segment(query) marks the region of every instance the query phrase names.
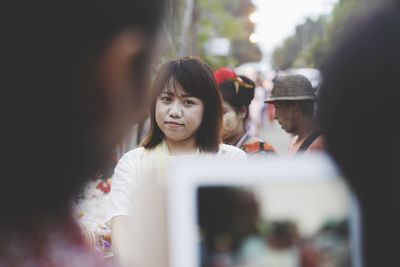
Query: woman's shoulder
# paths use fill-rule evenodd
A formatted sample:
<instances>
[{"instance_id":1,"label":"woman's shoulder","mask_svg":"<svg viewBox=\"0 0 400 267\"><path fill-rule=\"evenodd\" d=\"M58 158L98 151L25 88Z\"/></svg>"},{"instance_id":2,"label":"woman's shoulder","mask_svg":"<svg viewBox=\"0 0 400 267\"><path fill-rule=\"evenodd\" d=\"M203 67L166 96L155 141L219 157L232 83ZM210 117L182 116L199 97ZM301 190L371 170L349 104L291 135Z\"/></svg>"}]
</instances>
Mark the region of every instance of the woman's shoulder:
<instances>
[{"instance_id":1,"label":"woman's shoulder","mask_svg":"<svg viewBox=\"0 0 400 267\"><path fill-rule=\"evenodd\" d=\"M121 159L131 159L129 160L141 158L144 154L145 152L145 148L143 147L139 147L134 149L133 149L127 152L123 155Z\"/></svg>"},{"instance_id":2,"label":"woman's shoulder","mask_svg":"<svg viewBox=\"0 0 400 267\"><path fill-rule=\"evenodd\" d=\"M131 150L127 152L118 160L117 167L118 168L125 166L126 167L131 166L131 165L136 163L141 159L142 159L145 153L145 149L143 147L139 147Z\"/></svg>"},{"instance_id":3,"label":"woman's shoulder","mask_svg":"<svg viewBox=\"0 0 400 267\"><path fill-rule=\"evenodd\" d=\"M224 144L220 144L219 147L219 153L233 153L239 151L240 151L240 149L232 145Z\"/></svg>"},{"instance_id":4,"label":"woman's shoulder","mask_svg":"<svg viewBox=\"0 0 400 267\"><path fill-rule=\"evenodd\" d=\"M245 159L246 157L246 155L243 150L240 149L234 146L225 144L220 144L219 147L218 155L223 157L232 158Z\"/></svg>"}]
</instances>

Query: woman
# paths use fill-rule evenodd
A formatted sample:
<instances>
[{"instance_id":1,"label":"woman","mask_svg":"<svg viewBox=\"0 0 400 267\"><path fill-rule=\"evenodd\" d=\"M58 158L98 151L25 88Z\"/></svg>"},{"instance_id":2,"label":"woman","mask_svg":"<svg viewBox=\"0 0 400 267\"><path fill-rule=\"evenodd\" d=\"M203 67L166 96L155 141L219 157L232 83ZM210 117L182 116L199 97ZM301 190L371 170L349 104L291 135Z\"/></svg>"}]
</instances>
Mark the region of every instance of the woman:
<instances>
[{"instance_id":1,"label":"woman","mask_svg":"<svg viewBox=\"0 0 400 267\"><path fill-rule=\"evenodd\" d=\"M215 77L219 88L223 98L223 142L240 148L246 152L251 154L258 153L262 154L267 153L274 152L273 147L268 143L256 137L249 135L246 129L246 123L249 116L249 106L254 97L255 87L255 83L245 76L239 76L231 69L224 67L215 71Z\"/></svg>"},{"instance_id":2,"label":"woman","mask_svg":"<svg viewBox=\"0 0 400 267\"><path fill-rule=\"evenodd\" d=\"M155 97L152 102L151 111L150 131L142 146L125 154L118 163L113 178L113 183L111 191L111 204L108 217L111 221L113 248L117 258L123 258L125 255L119 255L124 249L123 242L118 242L126 236L126 231L129 227L129 216L131 212L131 186L146 181L141 179L148 177L161 177L166 163L170 160L178 160L197 156L204 153L214 153L218 156L231 159L246 159L245 153L239 149L233 146L221 144L220 137L220 131L222 120L222 109L221 98L211 68L200 60L190 57L186 57L165 63L161 68L155 79L154 86Z\"/></svg>"}]
</instances>

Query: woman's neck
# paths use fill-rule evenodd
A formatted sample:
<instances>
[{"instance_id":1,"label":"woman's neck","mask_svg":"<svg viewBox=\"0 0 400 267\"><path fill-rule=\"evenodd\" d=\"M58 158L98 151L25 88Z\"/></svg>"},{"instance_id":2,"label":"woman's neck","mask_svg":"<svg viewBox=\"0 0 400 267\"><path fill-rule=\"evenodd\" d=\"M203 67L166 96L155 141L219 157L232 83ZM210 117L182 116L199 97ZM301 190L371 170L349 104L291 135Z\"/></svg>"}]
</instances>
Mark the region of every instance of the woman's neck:
<instances>
[{"instance_id":1,"label":"woman's neck","mask_svg":"<svg viewBox=\"0 0 400 267\"><path fill-rule=\"evenodd\" d=\"M243 136L246 132L245 129L241 129L243 130L238 131L236 134L225 140L224 139L224 143L231 145L236 145L238 142Z\"/></svg>"},{"instance_id":2,"label":"woman's neck","mask_svg":"<svg viewBox=\"0 0 400 267\"><path fill-rule=\"evenodd\" d=\"M170 155L178 155L191 154L195 154L198 150L198 148L197 143L195 138L191 138L187 140L179 141L174 141L170 139L166 138L165 137L165 141L168 147L168 148Z\"/></svg>"}]
</instances>

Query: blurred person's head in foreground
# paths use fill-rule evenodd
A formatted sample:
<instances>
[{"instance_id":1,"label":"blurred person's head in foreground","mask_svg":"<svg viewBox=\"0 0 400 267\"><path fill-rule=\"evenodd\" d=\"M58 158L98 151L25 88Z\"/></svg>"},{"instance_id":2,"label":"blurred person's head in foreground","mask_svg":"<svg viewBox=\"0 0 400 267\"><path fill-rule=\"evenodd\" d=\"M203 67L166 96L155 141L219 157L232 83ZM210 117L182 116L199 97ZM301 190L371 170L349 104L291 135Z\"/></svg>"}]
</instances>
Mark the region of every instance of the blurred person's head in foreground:
<instances>
[{"instance_id":1,"label":"blurred person's head in foreground","mask_svg":"<svg viewBox=\"0 0 400 267\"><path fill-rule=\"evenodd\" d=\"M140 114L146 96L148 74L153 40L163 15L163 0L149 0L145 1L131 0L110 1L106 0L94 1L78 1L9 3L3 6L1 12L3 18L10 18L10 24L4 25L2 49L5 54L0 63L5 71L2 81L2 99L6 102L0 106L4 117L1 138L1 146L6 157L3 161L3 191L0 195L0 240L11 238L17 232L22 239L30 236L37 241L59 224L68 225L70 197L101 165L119 141L125 130ZM40 253L39 243L35 252Z\"/></svg>"},{"instance_id":2,"label":"blurred person's head in foreground","mask_svg":"<svg viewBox=\"0 0 400 267\"><path fill-rule=\"evenodd\" d=\"M146 149L153 149L165 141L171 153L182 152L186 153L198 150L202 152L218 152L220 142L220 132L222 117L221 97L217 89L212 70L207 64L196 58L192 57L183 57L166 63L161 67L155 79L153 88L155 94L152 101L151 108L151 113L150 130L148 135L143 144Z\"/></svg>"},{"instance_id":3,"label":"blurred person's head in foreground","mask_svg":"<svg viewBox=\"0 0 400 267\"><path fill-rule=\"evenodd\" d=\"M246 128L246 123L249 117L249 107L254 97L256 84L255 82L246 76L242 75L237 75L234 71L224 66L223 68L217 69L214 73L218 87L221 93L223 100L223 121L222 138L224 143L237 146L245 150L253 146L260 145L260 139L249 135ZM259 149L265 151L273 152L273 149L271 145L262 143Z\"/></svg>"},{"instance_id":4,"label":"blurred person's head in foreground","mask_svg":"<svg viewBox=\"0 0 400 267\"><path fill-rule=\"evenodd\" d=\"M294 152L308 150L319 150L323 148L320 130L314 119L314 105L317 98L315 91L308 79L302 75L298 74L287 74L285 75L281 75L275 78L271 96L264 102L274 104L276 110L275 113L275 119L277 119L282 128L288 133L296 136L292 146L290 150Z\"/></svg>"},{"instance_id":5,"label":"blurred person's head in foreground","mask_svg":"<svg viewBox=\"0 0 400 267\"><path fill-rule=\"evenodd\" d=\"M349 31L334 49L323 69L324 80L320 92L320 122L326 137L327 148L345 175L360 201L361 208L362 226L365 266L379 266L384 262L392 266L399 265L398 252L399 229L400 221L398 214L400 207L400 129L398 125L398 112L397 108L400 95L400 55L399 51L400 43L400 5L376 12L363 20Z\"/></svg>"}]
</instances>

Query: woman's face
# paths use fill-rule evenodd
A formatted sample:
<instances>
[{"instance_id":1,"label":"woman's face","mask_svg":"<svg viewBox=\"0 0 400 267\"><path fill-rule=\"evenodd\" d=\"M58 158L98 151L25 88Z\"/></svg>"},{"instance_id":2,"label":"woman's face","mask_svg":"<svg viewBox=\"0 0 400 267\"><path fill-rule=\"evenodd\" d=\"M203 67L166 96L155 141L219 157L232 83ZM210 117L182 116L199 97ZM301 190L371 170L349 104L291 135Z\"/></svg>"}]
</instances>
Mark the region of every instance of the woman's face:
<instances>
[{"instance_id":1,"label":"woman's face","mask_svg":"<svg viewBox=\"0 0 400 267\"><path fill-rule=\"evenodd\" d=\"M201 124L204 111L204 103L199 99L190 95L180 87L174 88L167 86L156 100L155 114L157 124L163 133L165 134L165 138L175 142L195 141L197 131Z\"/></svg>"},{"instance_id":2,"label":"woman's face","mask_svg":"<svg viewBox=\"0 0 400 267\"><path fill-rule=\"evenodd\" d=\"M223 140L225 143L229 143L229 140L234 139L239 135L242 134L243 129L243 119L239 113L228 103L225 100L223 103L223 127L222 136Z\"/></svg>"}]
</instances>

